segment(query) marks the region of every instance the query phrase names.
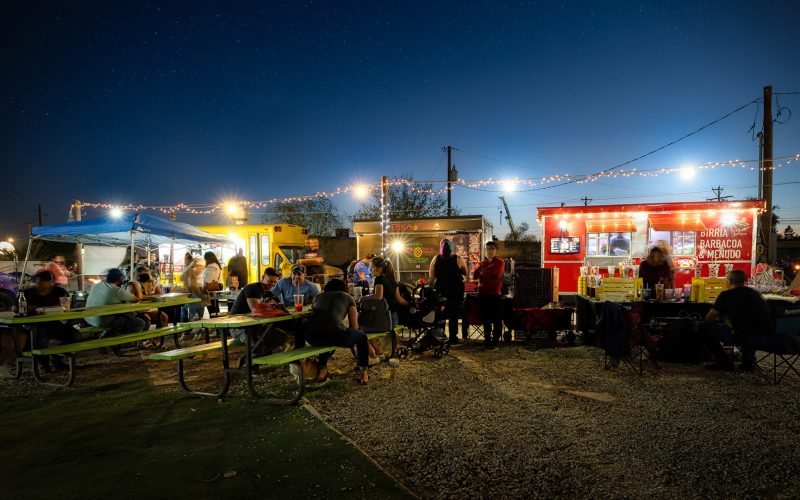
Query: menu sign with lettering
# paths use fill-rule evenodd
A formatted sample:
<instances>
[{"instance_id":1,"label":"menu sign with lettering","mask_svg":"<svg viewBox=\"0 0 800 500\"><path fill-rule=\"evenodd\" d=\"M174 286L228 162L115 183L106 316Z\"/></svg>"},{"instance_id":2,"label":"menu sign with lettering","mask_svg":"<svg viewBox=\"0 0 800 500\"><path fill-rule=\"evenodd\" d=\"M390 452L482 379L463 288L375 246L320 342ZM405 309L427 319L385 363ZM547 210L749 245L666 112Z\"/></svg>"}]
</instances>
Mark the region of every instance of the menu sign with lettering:
<instances>
[{"instance_id":1,"label":"menu sign with lettering","mask_svg":"<svg viewBox=\"0 0 800 500\"><path fill-rule=\"evenodd\" d=\"M723 215L719 214L700 216L707 229L697 232L697 256L699 261L710 262L750 261L752 257L753 217L752 212L742 212Z\"/></svg>"}]
</instances>

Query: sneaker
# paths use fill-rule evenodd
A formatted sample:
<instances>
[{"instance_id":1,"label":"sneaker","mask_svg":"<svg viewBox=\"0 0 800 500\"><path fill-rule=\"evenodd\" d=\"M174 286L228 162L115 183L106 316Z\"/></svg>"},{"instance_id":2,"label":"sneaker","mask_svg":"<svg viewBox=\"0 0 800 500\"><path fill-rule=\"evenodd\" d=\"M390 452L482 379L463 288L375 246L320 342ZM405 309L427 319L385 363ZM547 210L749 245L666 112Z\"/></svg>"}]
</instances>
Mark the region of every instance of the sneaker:
<instances>
[{"instance_id":1,"label":"sneaker","mask_svg":"<svg viewBox=\"0 0 800 500\"><path fill-rule=\"evenodd\" d=\"M457 337L453 337L449 339L450 346L459 345L461 344L461 342Z\"/></svg>"},{"instance_id":2,"label":"sneaker","mask_svg":"<svg viewBox=\"0 0 800 500\"><path fill-rule=\"evenodd\" d=\"M381 361L380 357L378 356L374 356L376 357L370 357L368 363L369 366L373 366L378 365Z\"/></svg>"},{"instance_id":3,"label":"sneaker","mask_svg":"<svg viewBox=\"0 0 800 500\"><path fill-rule=\"evenodd\" d=\"M13 374L12 374L9 366L5 365L0 365L0 380L7 379L13 379L15 378Z\"/></svg>"},{"instance_id":4,"label":"sneaker","mask_svg":"<svg viewBox=\"0 0 800 500\"><path fill-rule=\"evenodd\" d=\"M381 362L387 362L390 356L391 355L383 353L385 354L381 354L377 355L377 356Z\"/></svg>"}]
</instances>

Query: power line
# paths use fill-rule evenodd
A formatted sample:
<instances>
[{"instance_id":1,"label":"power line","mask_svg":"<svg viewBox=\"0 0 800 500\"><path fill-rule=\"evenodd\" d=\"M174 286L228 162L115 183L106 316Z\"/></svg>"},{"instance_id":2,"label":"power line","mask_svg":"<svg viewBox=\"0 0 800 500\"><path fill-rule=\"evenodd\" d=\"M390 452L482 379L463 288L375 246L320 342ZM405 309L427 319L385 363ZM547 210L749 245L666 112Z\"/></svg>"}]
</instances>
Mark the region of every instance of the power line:
<instances>
[{"instance_id":1,"label":"power line","mask_svg":"<svg viewBox=\"0 0 800 500\"><path fill-rule=\"evenodd\" d=\"M556 174L556 172L532 168L527 166L493 157L479 153L464 150L460 148L456 147L452 147L452 149L457 151L479 157L493 161L533 171L548 174Z\"/></svg>"},{"instance_id":2,"label":"power line","mask_svg":"<svg viewBox=\"0 0 800 500\"><path fill-rule=\"evenodd\" d=\"M760 102L761 98L757 98L749 102L702 126L695 130L684 135L679 138L632 159L622 163L613 166L601 171L603 173L611 171L622 167L644 158L669 147L694 135L709 127L714 125L727 118L745 109L754 104ZM559 184L537 188L533 190L540 190L549 189L577 182L577 180L570 180Z\"/></svg>"}]
</instances>

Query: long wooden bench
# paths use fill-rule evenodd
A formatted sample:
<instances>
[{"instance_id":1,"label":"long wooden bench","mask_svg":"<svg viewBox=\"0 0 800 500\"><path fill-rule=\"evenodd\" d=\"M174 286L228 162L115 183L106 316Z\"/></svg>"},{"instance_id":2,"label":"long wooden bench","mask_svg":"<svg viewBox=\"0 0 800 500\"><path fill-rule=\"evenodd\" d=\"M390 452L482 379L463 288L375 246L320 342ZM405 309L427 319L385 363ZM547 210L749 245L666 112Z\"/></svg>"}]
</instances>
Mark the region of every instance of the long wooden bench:
<instances>
[{"instance_id":1,"label":"long wooden bench","mask_svg":"<svg viewBox=\"0 0 800 500\"><path fill-rule=\"evenodd\" d=\"M44 381L39 372L37 362L32 362L32 369L36 382L42 385L53 387L69 387L75 380L75 353L91 350L116 346L128 343L132 343L162 337L168 335L176 335L191 329L191 325L185 324L160 328L134 333L114 336L44 348L33 349L24 355L32 357L35 361L36 356L50 356L55 355L67 358L68 366L67 383L59 384Z\"/></svg>"}]
</instances>

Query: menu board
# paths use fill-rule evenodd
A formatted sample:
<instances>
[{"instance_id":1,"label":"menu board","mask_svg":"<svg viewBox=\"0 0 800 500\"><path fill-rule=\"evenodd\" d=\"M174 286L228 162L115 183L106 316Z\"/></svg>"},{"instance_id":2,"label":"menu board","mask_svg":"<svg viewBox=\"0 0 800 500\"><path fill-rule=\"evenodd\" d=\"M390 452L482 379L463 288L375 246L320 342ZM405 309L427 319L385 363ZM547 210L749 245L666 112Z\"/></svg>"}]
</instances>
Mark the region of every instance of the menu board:
<instances>
[{"instance_id":1,"label":"menu board","mask_svg":"<svg viewBox=\"0 0 800 500\"><path fill-rule=\"evenodd\" d=\"M550 240L550 254L576 254L580 252L580 237L552 237Z\"/></svg>"}]
</instances>

